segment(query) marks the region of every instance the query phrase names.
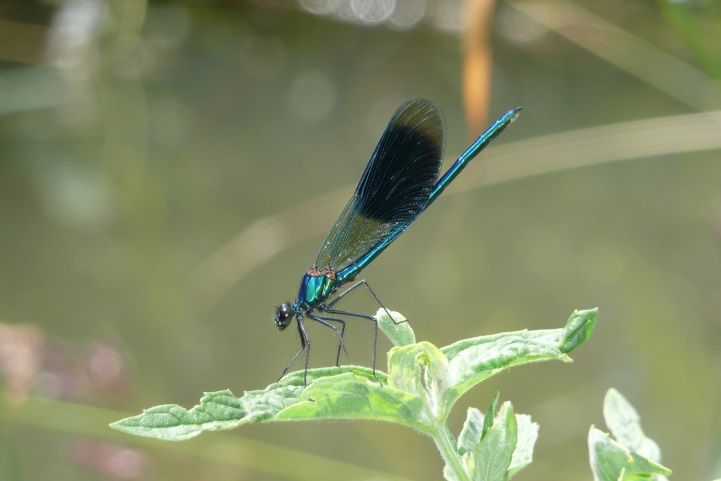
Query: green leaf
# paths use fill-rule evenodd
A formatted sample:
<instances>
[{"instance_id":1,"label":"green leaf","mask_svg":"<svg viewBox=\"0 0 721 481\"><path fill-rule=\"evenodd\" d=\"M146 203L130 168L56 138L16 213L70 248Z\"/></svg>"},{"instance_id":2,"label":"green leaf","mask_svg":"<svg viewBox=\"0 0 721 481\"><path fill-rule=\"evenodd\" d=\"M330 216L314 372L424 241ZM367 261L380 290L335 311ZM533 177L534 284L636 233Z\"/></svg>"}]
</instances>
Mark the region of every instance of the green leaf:
<instances>
[{"instance_id":1,"label":"green leaf","mask_svg":"<svg viewBox=\"0 0 721 481\"><path fill-rule=\"evenodd\" d=\"M488 430L485 436L473 451L473 481L504 481L508 479L508 471L517 440L517 427L516 420L511 403L505 402L501 407L494 423ZM493 416L489 411L486 416Z\"/></svg>"},{"instance_id":2,"label":"green leaf","mask_svg":"<svg viewBox=\"0 0 721 481\"><path fill-rule=\"evenodd\" d=\"M589 432L588 440L591 466L595 481L619 481L652 480L658 475L668 476L672 473L669 469L646 458L632 451L603 432L592 426Z\"/></svg>"},{"instance_id":3,"label":"green leaf","mask_svg":"<svg viewBox=\"0 0 721 481\"><path fill-rule=\"evenodd\" d=\"M254 415L248 412L242 402L228 390L206 393L201 399L200 404L189 410L177 405L172 404L156 406L146 410L140 415L124 419L110 424L112 428L131 434L168 440L178 441L191 438L199 434L203 431L213 431L225 429L231 429L245 422L262 418L260 410Z\"/></svg>"},{"instance_id":4,"label":"green leaf","mask_svg":"<svg viewBox=\"0 0 721 481\"><path fill-rule=\"evenodd\" d=\"M498 394L493 400L485 416L478 410L474 408L469 408L465 422L458 440L457 454L461 455L468 471L472 471L475 463L468 453L472 453L481 441L486 438L487 434L494 424L494 416L489 416L488 413L494 413L498 402ZM538 424L532 421L530 416L522 414L516 414L517 440L508 469L509 477L514 475L532 462L533 449L538 436ZM493 421L487 421L490 417Z\"/></svg>"},{"instance_id":5,"label":"green leaf","mask_svg":"<svg viewBox=\"0 0 721 481\"><path fill-rule=\"evenodd\" d=\"M112 423L111 427L130 434L176 441L192 438L205 431L229 430L251 422L289 421L326 419L365 419L395 422L417 429L424 428L418 421L418 411L422 409L422 401L417 397L388 386L385 373L377 372L375 377L370 369L362 367L345 366L308 370L309 386L303 387L303 371L292 373L263 390L246 392L240 399L227 390L205 394L198 405L189 410L177 405L162 405L145 410L142 414Z\"/></svg>"},{"instance_id":6,"label":"green leaf","mask_svg":"<svg viewBox=\"0 0 721 481\"><path fill-rule=\"evenodd\" d=\"M592 426L589 435L589 446L591 465L595 481L624 481L647 480L663 481L672 473L669 469L659 464L660 460L660 450L655 442L645 436L641 428L639 415L630 403L616 390L610 389L607 393L604 400L604 417L608 426L616 439Z\"/></svg>"},{"instance_id":7,"label":"green leaf","mask_svg":"<svg viewBox=\"0 0 721 481\"><path fill-rule=\"evenodd\" d=\"M571 315L565 327L562 341L559 349L564 353L570 352L588 339L594 329L598 313L598 308L584 310L575 310Z\"/></svg>"},{"instance_id":8,"label":"green leaf","mask_svg":"<svg viewBox=\"0 0 721 481\"><path fill-rule=\"evenodd\" d=\"M465 481L470 478L466 473L465 478L461 478L450 466L446 464L443 469L443 476L446 481Z\"/></svg>"},{"instance_id":9,"label":"green leaf","mask_svg":"<svg viewBox=\"0 0 721 481\"><path fill-rule=\"evenodd\" d=\"M660 449L656 443L645 435L640 424L640 418L637 412L629 402L616 389L609 389L605 397L603 411L606 424L615 438L623 445L637 453L657 463L661 462L661 454Z\"/></svg>"},{"instance_id":10,"label":"green leaf","mask_svg":"<svg viewBox=\"0 0 721 481\"><path fill-rule=\"evenodd\" d=\"M427 342L420 342L415 344L395 347L389 352L388 371L389 385L407 393L420 397L430 412L418 413L423 415L421 422L431 427L435 423L434 419L428 418L428 414L437 419L445 419L447 414L443 400L443 394L448 383L448 363L446 358L436 346Z\"/></svg>"},{"instance_id":11,"label":"green leaf","mask_svg":"<svg viewBox=\"0 0 721 481\"><path fill-rule=\"evenodd\" d=\"M298 401L279 411L273 419L277 421L326 420L371 420L393 422L426 432L428 422L423 415L423 402L420 397L403 391L386 384L382 384L376 379L359 377L354 373L345 373L341 375L318 379L304 390Z\"/></svg>"},{"instance_id":12,"label":"green leaf","mask_svg":"<svg viewBox=\"0 0 721 481\"><path fill-rule=\"evenodd\" d=\"M532 331L525 330L466 339L441 348L441 352L447 357L449 382L445 395L448 408L467 390L491 376L511 367L524 364L549 360L571 361L567 353L579 346L589 335L596 320L597 309L582 311L574 311L564 328Z\"/></svg>"},{"instance_id":13,"label":"green leaf","mask_svg":"<svg viewBox=\"0 0 721 481\"><path fill-rule=\"evenodd\" d=\"M516 448L517 434L516 418L510 403L506 402L502 406L498 414L494 417L494 411L490 409L485 416L477 409L469 408L465 422L458 440L458 446L457 451L460 456L466 473L475 481L505 481L508 477L508 470L510 466L513 453ZM494 410L497 401L497 397L491 403ZM443 473L451 471L448 465ZM487 421L490 417L494 421Z\"/></svg>"},{"instance_id":14,"label":"green leaf","mask_svg":"<svg viewBox=\"0 0 721 481\"><path fill-rule=\"evenodd\" d=\"M457 441L456 452L460 458L464 474L468 480L473 478L473 472L475 468L475 451L481 442L484 436L484 427L488 418L493 419L495 410L495 403L497 403L498 395L492 400L493 409L489 409L485 417L480 410L472 407L467 410L467 416ZM444 467L444 476L447 481L463 481L447 463ZM493 421L489 422L492 426Z\"/></svg>"},{"instance_id":15,"label":"green leaf","mask_svg":"<svg viewBox=\"0 0 721 481\"><path fill-rule=\"evenodd\" d=\"M375 316L378 322L378 326L391 342L395 346L405 346L416 342L414 332L410 324L402 314L394 311L388 311L393 318L389 317L386 309L379 308Z\"/></svg>"},{"instance_id":16,"label":"green leaf","mask_svg":"<svg viewBox=\"0 0 721 481\"><path fill-rule=\"evenodd\" d=\"M501 392L497 391L487 411L487 414L491 414L485 416L482 429L482 434L481 438L485 437L488 431L492 426L494 421L494 417L497 410L498 402L500 398L500 393Z\"/></svg>"},{"instance_id":17,"label":"green leaf","mask_svg":"<svg viewBox=\"0 0 721 481\"><path fill-rule=\"evenodd\" d=\"M291 373L262 390L250 391L238 399L228 390L205 394L197 406L187 409L177 405L162 405L147 410L139 415L112 423L113 428L132 434L170 440L188 439L203 432L231 429L252 422L293 421L331 419L361 419L395 422L432 435L444 421L453 403L472 386L511 366L551 359L571 361L562 348L575 347L586 338L579 332L590 333L589 325L595 322L595 314L582 315L577 311L565 329L522 331L479 337L458 342L441 349L428 342L413 343L413 332L408 323L394 324L379 310L378 318L396 344L388 354L388 374L357 366L348 366L313 369L307 371L308 386L304 384L304 371ZM406 319L398 313L391 313L395 317Z\"/></svg>"},{"instance_id":18,"label":"green leaf","mask_svg":"<svg viewBox=\"0 0 721 481\"><path fill-rule=\"evenodd\" d=\"M490 416L485 416L477 409L472 407L467 410L467 416L458 439L458 443L457 450L459 454L463 455L474 450L474 449L480 442L484 436L485 419L489 417L493 419L493 411L489 410Z\"/></svg>"},{"instance_id":19,"label":"green leaf","mask_svg":"<svg viewBox=\"0 0 721 481\"><path fill-rule=\"evenodd\" d=\"M535 443L538 437L539 425L531 420L531 416L524 414L517 414L516 419L518 435L518 439L509 468L509 477L513 476L532 462Z\"/></svg>"}]
</instances>

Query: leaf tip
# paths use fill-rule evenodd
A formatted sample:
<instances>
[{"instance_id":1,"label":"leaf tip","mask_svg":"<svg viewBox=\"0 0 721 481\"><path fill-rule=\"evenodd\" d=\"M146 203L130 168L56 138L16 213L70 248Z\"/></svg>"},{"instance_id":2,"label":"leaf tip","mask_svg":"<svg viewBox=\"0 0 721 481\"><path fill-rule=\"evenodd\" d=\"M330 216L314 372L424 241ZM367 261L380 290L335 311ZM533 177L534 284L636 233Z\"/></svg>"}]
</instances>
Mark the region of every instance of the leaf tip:
<instances>
[{"instance_id":1,"label":"leaf tip","mask_svg":"<svg viewBox=\"0 0 721 481\"><path fill-rule=\"evenodd\" d=\"M138 428L140 418L145 415L145 411L141 415L124 418L110 423L108 426L112 429L129 434L137 434L137 426Z\"/></svg>"},{"instance_id":2,"label":"leaf tip","mask_svg":"<svg viewBox=\"0 0 721 481\"><path fill-rule=\"evenodd\" d=\"M108 424L108 428L109 427L112 429L120 431L123 431L122 420L117 420L119 421L115 421Z\"/></svg>"},{"instance_id":3,"label":"leaf tip","mask_svg":"<svg viewBox=\"0 0 721 481\"><path fill-rule=\"evenodd\" d=\"M567 322L564 328L559 347L560 351L564 353L568 353L575 349L589 338L592 333L595 326L598 314L598 308L580 310L574 310Z\"/></svg>"},{"instance_id":4,"label":"leaf tip","mask_svg":"<svg viewBox=\"0 0 721 481\"><path fill-rule=\"evenodd\" d=\"M392 342L394 346L403 346L413 344L416 342L414 331L405 317L401 314L395 311L390 311L383 308L379 308L374 318L378 321L378 326L388 339Z\"/></svg>"}]
</instances>

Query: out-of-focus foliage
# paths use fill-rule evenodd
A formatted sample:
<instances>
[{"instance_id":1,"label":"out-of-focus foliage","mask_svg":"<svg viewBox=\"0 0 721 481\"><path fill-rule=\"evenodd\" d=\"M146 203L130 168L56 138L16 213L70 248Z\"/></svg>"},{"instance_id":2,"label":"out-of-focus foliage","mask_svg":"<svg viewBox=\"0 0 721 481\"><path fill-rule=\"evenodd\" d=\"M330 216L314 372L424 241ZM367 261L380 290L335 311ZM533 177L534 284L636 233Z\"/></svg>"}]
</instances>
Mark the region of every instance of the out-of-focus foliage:
<instances>
[{"instance_id":1,"label":"out-of-focus foliage","mask_svg":"<svg viewBox=\"0 0 721 481\"><path fill-rule=\"evenodd\" d=\"M547 360L571 361L567 353L585 341L594 329L598 309L574 311L564 329L513 332L465 339L440 349L429 342L407 343L407 338L415 338L407 321L404 330L411 333L399 339L389 327L404 316L380 308L376 315L394 346L388 353L388 373L357 366L343 366L297 371L289 374L262 390L246 392L239 399L229 390L206 393L198 404L189 410L177 405L169 404L152 407L141 414L114 422L111 427L130 434L170 441L187 440L204 432L229 430L253 423L326 420L385 421L414 429L432 438L445 462L443 473L447 481L505 481L531 462L539 427L526 415L515 415L511 403L506 401L496 414L497 394L485 416L474 408L470 409L458 439L451 434L446 422L452 407L469 388L511 367Z\"/></svg>"},{"instance_id":2,"label":"out-of-focus foliage","mask_svg":"<svg viewBox=\"0 0 721 481\"><path fill-rule=\"evenodd\" d=\"M206 394L199 404L189 410L174 404L153 407L136 416L114 422L112 427L130 434L174 441L190 439L206 431L231 430L250 423L325 420L363 420L391 422L415 429L425 434L433 434L439 422L444 425L454 404L470 388L511 367L548 360L570 361L568 353L587 339L595 325L598 309L575 311L564 328L504 333L465 339L439 349L428 341L397 345L388 352L388 374L359 366L343 366L297 371L289 374L262 390L247 392L237 399L229 389ZM388 315L382 307L375 315L388 323ZM579 330L586 335L577 336ZM515 438L510 450L515 448Z\"/></svg>"},{"instance_id":3,"label":"out-of-focus foliage","mask_svg":"<svg viewBox=\"0 0 721 481\"><path fill-rule=\"evenodd\" d=\"M607 392L604 402L604 418L614 438L595 427L591 427L588 438L591 465L595 481L631 481L638 480L667 481L667 476L671 475L671 470L661 465L661 454L658 445L652 440L645 436L641 428L639 415L627 400L615 389L611 389Z\"/></svg>"}]
</instances>

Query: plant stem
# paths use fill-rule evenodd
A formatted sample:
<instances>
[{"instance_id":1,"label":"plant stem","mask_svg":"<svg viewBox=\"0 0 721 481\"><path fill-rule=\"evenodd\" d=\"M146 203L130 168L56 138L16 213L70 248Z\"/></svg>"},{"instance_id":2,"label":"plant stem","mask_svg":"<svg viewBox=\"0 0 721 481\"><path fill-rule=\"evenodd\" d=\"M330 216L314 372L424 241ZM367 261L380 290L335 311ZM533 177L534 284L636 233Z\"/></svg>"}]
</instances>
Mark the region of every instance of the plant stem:
<instances>
[{"instance_id":1,"label":"plant stem","mask_svg":"<svg viewBox=\"0 0 721 481\"><path fill-rule=\"evenodd\" d=\"M463 481L471 481L463 466L462 461L455 448L456 443L454 438L445 423L439 423L435 430L430 433L442 457L446 464L454 473L457 479Z\"/></svg>"}]
</instances>

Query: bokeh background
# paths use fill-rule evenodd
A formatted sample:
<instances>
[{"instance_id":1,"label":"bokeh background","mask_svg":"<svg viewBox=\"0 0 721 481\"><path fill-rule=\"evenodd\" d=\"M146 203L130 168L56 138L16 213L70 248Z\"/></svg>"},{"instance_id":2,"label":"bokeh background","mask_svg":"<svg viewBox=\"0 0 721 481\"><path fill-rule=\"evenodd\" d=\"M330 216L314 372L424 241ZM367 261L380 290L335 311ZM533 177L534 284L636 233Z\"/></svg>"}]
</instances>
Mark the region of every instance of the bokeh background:
<instances>
[{"instance_id":1,"label":"bokeh background","mask_svg":"<svg viewBox=\"0 0 721 481\"><path fill-rule=\"evenodd\" d=\"M106 423L155 404L174 402L191 407L204 391L258 389L275 380L299 344L295 332L278 333L271 320L272 304L291 299L327 228L345 202L387 120L400 102L413 96L433 99L446 114L448 163L497 115L511 107L524 106L521 117L463 173L451 190L365 272L385 303L411 319L418 337L442 346L460 338L509 330L560 327L574 308L601 307L596 333L574 356L575 364L543 364L515 369L473 390L457 408L452 425L459 428L467 405L485 407L496 391L542 425L534 463L518 480L590 480L585 439L590 423L602 425L601 404L606 389L617 386L641 411L646 432L658 442L677 480L702 480L721 475L721 66L721 8L715 0L537 0L305 0L205 1L84 0L4 1L0 11L0 480L440 480L442 464L430 440L395 426L369 423L329 423L255 426L175 444L133 438L110 430ZM370 328L353 322L348 330L349 362L369 364ZM335 346L330 332L313 328L313 366L332 364ZM348 305L372 313L376 305L361 293Z\"/></svg>"}]
</instances>

